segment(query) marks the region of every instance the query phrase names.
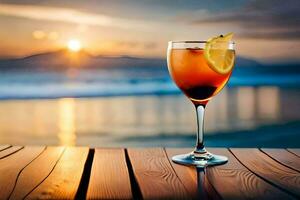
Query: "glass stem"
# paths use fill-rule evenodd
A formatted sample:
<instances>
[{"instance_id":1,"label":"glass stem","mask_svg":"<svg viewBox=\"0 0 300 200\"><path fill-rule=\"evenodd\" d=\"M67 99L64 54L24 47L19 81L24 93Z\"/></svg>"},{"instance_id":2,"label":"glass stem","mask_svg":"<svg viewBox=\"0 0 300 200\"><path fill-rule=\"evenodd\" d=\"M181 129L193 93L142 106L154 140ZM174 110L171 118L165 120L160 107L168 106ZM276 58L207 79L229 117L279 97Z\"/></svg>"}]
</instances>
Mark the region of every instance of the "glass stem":
<instances>
[{"instance_id":1,"label":"glass stem","mask_svg":"<svg viewBox=\"0 0 300 200\"><path fill-rule=\"evenodd\" d=\"M196 147L194 151L194 153L201 154L203 154L207 152L204 146L203 134L204 128L204 119L205 105L194 105L196 106L197 120L197 140Z\"/></svg>"}]
</instances>

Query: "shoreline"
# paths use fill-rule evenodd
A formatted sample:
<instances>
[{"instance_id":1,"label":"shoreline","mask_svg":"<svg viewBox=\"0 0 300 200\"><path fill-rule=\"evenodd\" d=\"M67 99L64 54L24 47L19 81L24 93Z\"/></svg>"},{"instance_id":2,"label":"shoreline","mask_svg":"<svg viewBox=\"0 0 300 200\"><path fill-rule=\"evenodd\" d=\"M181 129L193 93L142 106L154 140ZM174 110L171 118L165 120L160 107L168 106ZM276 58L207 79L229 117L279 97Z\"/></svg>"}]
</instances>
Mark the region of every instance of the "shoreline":
<instances>
[{"instance_id":1,"label":"shoreline","mask_svg":"<svg viewBox=\"0 0 300 200\"><path fill-rule=\"evenodd\" d=\"M295 121L282 124L264 125L252 130L243 130L237 131L221 132L206 134L204 132L204 141L206 147L237 147L248 148L255 147L262 148L260 147L269 148L285 148L289 147L294 148L300 148L299 137L299 132L296 131L300 129L300 121ZM193 147L196 140L196 133L194 134L189 134L181 135L175 134L171 136L162 134L161 133L159 137L155 136L148 136L140 137L136 136L131 138L124 138L120 140L120 143L125 142L133 142L138 144L144 141L151 141L151 143L159 142L162 143L168 143L167 147ZM147 145L141 145L141 147L147 146L151 147L151 144L143 143Z\"/></svg>"},{"instance_id":2,"label":"shoreline","mask_svg":"<svg viewBox=\"0 0 300 200\"><path fill-rule=\"evenodd\" d=\"M295 131L300 129L300 120L281 124L266 125L250 130L245 130L222 132L210 133L204 134L204 142L206 147L241 148L288 148L300 148L299 137L299 132ZM105 134L95 133L94 134L84 135L77 135L75 143L69 146L87 146L95 148L100 147L114 148L127 147L159 147L182 148L193 148L196 140L196 133L184 134L162 134L164 133L142 136L136 135L127 137L110 135L109 133ZM22 140L18 142L11 142L12 145L62 145L54 138L35 138L35 140L31 140L28 138L26 143ZM4 140L1 137L0 140Z\"/></svg>"}]
</instances>

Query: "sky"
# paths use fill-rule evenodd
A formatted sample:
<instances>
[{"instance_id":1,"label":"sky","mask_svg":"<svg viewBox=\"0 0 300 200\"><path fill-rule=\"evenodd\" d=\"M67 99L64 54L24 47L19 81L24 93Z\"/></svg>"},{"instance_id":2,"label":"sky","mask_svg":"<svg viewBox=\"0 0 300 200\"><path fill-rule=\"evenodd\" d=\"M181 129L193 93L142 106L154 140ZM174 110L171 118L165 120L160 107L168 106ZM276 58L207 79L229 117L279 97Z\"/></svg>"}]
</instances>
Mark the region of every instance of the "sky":
<instances>
[{"instance_id":1,"label":"sky","mask_svg":"<svg viewBox=\"0 0 300 200\"><path fill-rule=\"evenodd\" d=\"M69 40L76 39L80 41L84 49L94 55L124 55L144 57L157 57L164 58L166 54L167 42L171 40L206 40L211 37L230 32L235 32L236 51L238 55L264 62L289 62L300 61L300 0L240 0L139 0L39 0L0 0L0 57L21 57L38 53L57 50L66 47Z\"/></svg>"}]
</instances>

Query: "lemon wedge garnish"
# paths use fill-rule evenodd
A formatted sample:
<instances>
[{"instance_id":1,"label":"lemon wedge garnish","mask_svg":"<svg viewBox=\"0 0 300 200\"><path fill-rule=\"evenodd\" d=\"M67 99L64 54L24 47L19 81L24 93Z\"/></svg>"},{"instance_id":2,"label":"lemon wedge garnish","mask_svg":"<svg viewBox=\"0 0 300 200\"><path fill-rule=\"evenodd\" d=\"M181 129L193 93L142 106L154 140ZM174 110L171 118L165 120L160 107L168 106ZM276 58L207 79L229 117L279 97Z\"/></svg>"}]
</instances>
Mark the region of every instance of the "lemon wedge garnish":
<instances>
[{"instance_id":1,"label":"lemon wedge garnish","mask_svg":"<svg viewBox=\"0 0 300 200\"><path fill-rule=\"evenodd\" d=\"M235 57L235 53L233 49L229 49L230 42L233 36L233 33L229 33L223 36L224 35L222 35L209 39L206 43L204 51L205 58L211 68L212 69L216 72L221 74L225 74L229 73L232 69L234 64Z\"/></svg>"}]
</instances>

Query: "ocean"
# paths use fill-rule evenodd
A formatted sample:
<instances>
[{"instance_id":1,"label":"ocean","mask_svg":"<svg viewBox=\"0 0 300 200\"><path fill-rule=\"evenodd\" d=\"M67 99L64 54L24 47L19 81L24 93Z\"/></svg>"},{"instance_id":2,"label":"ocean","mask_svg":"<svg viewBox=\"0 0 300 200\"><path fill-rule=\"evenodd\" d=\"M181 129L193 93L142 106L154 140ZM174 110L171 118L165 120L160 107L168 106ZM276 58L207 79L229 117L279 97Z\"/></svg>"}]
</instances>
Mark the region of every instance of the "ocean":
<instances>
[{"instance_id":1,"label":"ocean","mask_svg":"<svg viewBox=\"0 0 300 200\"><path fill-rule=\"evenodd\" d=\"M102 68L81 70L73 69L64 72L8 71L0 72L0 143L28 145L73 145L119 147L132 146L136 147L155 146L180 147L191 147L195 144L196 120L194 108L188 99L182 95L170 78L165 68ZM228 147L300 147L299 141L300 115L300 75L291 73L256 73L258 70L236 69L233 74L228 84L207 106L205 120L205 138L207 146Z\"/></svg>"},{"instance_id":2,"label":"ocean","mask_svg":"<svg viewBox=\"0 0 300 200\"><path fill-rule=\"evenodd\" d=\"M164 68L127 68L123 69L121 68L103 69L89 69L81 70L73 69L63 72L44 72L22 71L6 71L0 73L0 99L33 99L75 97L103 97L120 96L153 95L159 95L180 94L179 90L172 81L166 69ZM291 73L286 74L282 73L257 73L255 69L246 69L241 70L236 68L228 84L229 87L244 86L268 86L291 87L300 87L300 73L295 74Z\"/></svg>"}]
</instances>

